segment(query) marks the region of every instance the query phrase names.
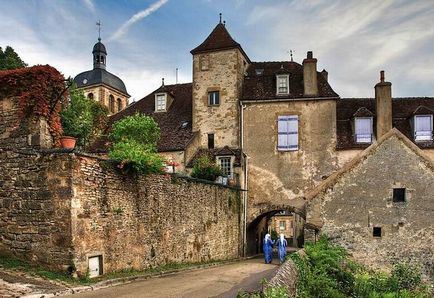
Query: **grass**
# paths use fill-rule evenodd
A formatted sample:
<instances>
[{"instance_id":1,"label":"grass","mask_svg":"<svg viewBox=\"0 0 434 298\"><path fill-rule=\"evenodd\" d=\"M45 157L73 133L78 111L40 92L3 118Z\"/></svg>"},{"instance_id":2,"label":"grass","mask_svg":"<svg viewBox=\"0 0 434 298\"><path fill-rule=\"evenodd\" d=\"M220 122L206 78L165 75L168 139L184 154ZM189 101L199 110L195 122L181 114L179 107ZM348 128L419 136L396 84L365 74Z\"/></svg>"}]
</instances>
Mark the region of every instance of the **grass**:
<instances>
[{"instance_id":1,"label":"grass","mask_svg":"<svg viewBox=\"0 0 434 298\"><path fill-rule=\"evenodd\" d=\"M72 286L89 285L103 281L121 278L137 277L142 276L150 276L162 274L169 272L190 269L206 265L217 265L228 261L230 260L211 260L206 262L188 263L172 263L143 270L130 269L126 269L106 274L99 277L90 279L89 277L75 278L70 277L64 272L51 271L39 266L34 265L29 263L12 257L0 256L0 268L3 268L11 270L25 272L30 275L37 276L47 279L62 282Z\"/></svg>"}]
</instances>

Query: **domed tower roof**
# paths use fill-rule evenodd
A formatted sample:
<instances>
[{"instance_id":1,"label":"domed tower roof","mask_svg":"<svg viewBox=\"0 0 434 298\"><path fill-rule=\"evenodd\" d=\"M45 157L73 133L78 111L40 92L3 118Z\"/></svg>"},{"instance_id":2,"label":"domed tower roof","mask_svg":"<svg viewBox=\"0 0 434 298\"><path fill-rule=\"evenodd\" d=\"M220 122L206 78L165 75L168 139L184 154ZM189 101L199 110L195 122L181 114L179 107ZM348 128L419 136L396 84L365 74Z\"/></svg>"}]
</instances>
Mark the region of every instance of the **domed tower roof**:
<instances>
[{"instance_id":1,"label":"domed tower roof","mask_svg":"<svg viewBox=\"0 0 434 298\"><path fill-rule=\"evenodd\" d=\"M129 96L126 89L124 82L120 78L106 70L106 61L107 51L105 45L102 43L100 38L98 38L98 42L94 45L92 53L93 55L93 63L94 67L93 70L86 71L79 74L74 78L74 82L76 83L78 88L88 87L93 85L104 84L117 90L128 96Z\"/></svg>"},{"instance_id":2,"label":"domed tower roof","mask_svg":"<svg viewBox=\"0 0 434 298\"><path fill-rule=\"evenodd\" d=\"M102 43L101 43L100 39L98 39L99 41L94 45L92 53L94 54L98 52L103 53L107 55L107 52L104 44Z\"/></svg>"}]
</instances>

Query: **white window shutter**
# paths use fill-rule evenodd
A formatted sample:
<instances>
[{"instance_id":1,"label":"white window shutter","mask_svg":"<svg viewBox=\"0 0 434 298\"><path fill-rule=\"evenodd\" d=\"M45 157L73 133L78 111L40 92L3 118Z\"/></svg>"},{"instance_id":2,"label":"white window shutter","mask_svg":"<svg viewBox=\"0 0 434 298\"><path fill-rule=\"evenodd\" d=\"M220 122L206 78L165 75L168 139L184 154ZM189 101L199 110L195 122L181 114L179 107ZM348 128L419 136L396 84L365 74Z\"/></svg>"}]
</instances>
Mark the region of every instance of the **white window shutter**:
<instances>
[{"instance_id":1,"label":"white window shutter","mask_svg":"<svg viewBox=\"0 0 434 298\"><path fill-rule=\"evenodd\" d=\"M278 151L293 151L298 150L298 115L292 115L290 116L278 116Z\"/></svg>"}]
</instances>

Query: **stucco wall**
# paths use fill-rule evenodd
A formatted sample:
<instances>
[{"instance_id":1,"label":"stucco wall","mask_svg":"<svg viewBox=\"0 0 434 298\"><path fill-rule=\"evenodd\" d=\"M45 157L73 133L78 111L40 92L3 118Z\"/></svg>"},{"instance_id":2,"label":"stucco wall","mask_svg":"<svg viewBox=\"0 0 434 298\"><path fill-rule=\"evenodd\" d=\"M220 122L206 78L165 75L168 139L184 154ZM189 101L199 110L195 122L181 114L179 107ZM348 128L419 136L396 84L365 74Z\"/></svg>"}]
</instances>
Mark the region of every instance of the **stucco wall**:
<instances>
[{"instance_id":1,"label":"stucco wall","mask_svg":"<svg viewBox=\"0 0 434 298\"><path fill-rule=\"evenodd\" d=\"M299 100L293 101L274 103L260 103L248 104L244 111L244 151L248 157L249 169L248 180L248 222L252 221L259 213L264 204L294 206L302 209L303 201L295 198L301 198L306 190L311 189L337 168L337 159L335 151L336 137L335 132L336 114L335 109L337 104L332 100L310 101ZM299 151L282 152L277 151L277 120L279 115L299 115Z\"/></svg>"},{"instance_id":2,"label":"stucco wall","mask_svg":"<svg viewBox=\"0 0 434 298\"><path fill-rule=\"evenodd\" d=\"M407 261L422 264L427 274L433 275L433 267L434 257L432 245L434 238L433 212L434 208L433 191L434 172L432 166L412 150L399 138L393 136L383 142L360 163L344 174L325 192L319 194L309 205L307 215L307 222L317 221L313 218L320 215L321 233L326 234L335 242L341 244L351 252L356 259L371 267L385 269L389 268L391 264L397 261ZM393 203L392 198L392 188L406 188L406 203ZM382 227L382 238L373 237L373 227Z\"/></svg>"},{"instance_id":3,"label":"stucco wall","mask_svg":"<svg viewBox=\"0 0 434 298\"><path fill-rule=\"evenodd\" d=\"M92 158L78 157L74 170L74 197L72 201L72 231L76 266L82 273L87 267L87 257L94 255L103 255L105 272L129 268L142 269L169 263L192 262L235 258L240 255L240 199L238 191L216 185L200 183L182 178L172 178L168 175L164 176L130 177L119 174L115 170Z\"/></svg>"}]
</instances>

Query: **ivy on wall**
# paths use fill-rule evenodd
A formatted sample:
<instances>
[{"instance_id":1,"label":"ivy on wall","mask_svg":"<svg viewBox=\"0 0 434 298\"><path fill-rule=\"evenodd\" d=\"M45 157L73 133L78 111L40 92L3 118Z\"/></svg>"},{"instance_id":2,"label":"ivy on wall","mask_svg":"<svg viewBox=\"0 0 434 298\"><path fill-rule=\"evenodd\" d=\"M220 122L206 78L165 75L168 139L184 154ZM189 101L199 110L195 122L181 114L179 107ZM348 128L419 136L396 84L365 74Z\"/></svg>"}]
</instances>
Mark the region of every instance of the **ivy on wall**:
<instances>
[{"instance_id":1,"label":"ivy on wall","mask_svg":"<svg viewBox=\"0 0 434 298\"><path fill-rule=\"evenodd\" d=\"M48 65L43 66L37 66L12 70L0 71L0 98L13 97L18 98L19 116L20 121L33 116L40 117L45 117L49 126L49 131L53 138L55 146L59 144L59 139L62 134L62 128L59 114L62 103L66 102L68 93L64 77L59 71Z\"/></svg>"}]
</instances>

